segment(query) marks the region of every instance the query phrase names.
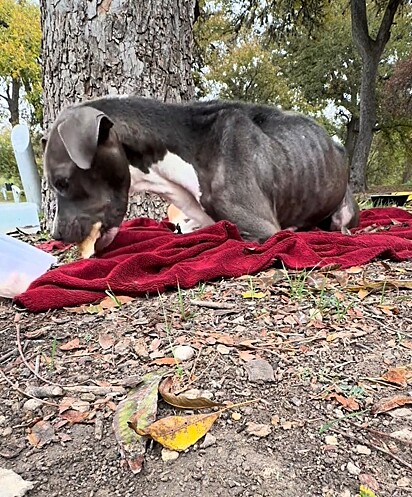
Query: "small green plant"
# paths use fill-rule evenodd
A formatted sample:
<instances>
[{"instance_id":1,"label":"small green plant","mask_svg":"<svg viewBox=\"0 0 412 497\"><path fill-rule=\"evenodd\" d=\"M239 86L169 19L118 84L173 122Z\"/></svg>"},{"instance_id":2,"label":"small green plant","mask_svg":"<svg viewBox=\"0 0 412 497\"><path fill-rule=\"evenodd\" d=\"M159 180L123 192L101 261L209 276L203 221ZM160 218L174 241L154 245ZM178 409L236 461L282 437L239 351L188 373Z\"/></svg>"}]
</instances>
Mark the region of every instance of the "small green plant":
<instances>
[{"instance_id":1,"label":"small green plant","mask_svg":"<svg viewBox=\"0 0 412 497\"><path fill-rule=\"evenodd\" d=\"M339 418L336 418L322 425L319 430L319 433L322 434L329 430L330 428L339 423L352 418L359 417L369 412L369 409L365 409L365 410L354 412L346 415Z\"/></svg>"},{"instance_id":2,"label":"small green plant","mask_svg":"<svg viewBox=\"0 0 412 497\"><path fill-rule=\"evenodd\" d=\"M57 337L53 335L53 339L51 344L50 361L49 366L49 370L52 371L55 369L55 361L57 349Z\"/></svg>"},{"instance_id":3,"label":"small green plant","mask_svg":"<svg viewBox=\"0 0 412 497\"><path fill-rule=\"evenodd\" d=\"M178 282L177 283L177 289L178 305L180 317L182 321L187 321L193 317L193 313L187 311L185 301L185 295L180 286Z\"/></svg>"},{"instance_id":4,"label":"small green plant","mask_svg":"<svg viewBox=\"0 0 412 497\"><path fill-rule=\"evenodd\" d=\"M309 291L306 287L307 278L312 271L303 270L298 273L296 273L292 276L286 269L284 266L286 273L286 277L290 287L290 297L295 300L300 301L304 299L308 295Z\"/></svg>"},{"instance_id":5,"label":"small green plant","mask_svg":"<svg viewBox=\"0 0 412 497\"><path fill-rule=\"evenodd\" d=\"M171 337L171 329L172 331L171 324L168 318L166 308L164 304L163 298L159 291L159 299L161 304L163 315L165 325L165 329L166 333L174 360L175 360L176 370L176 374L181 378L184 374L184 370L176 358L174 349Z\"/></svg>"},{"instance_id":6,"label":"small green plant","mask_svg":"<svg viewBox=\"0 0 412 497\"><path fill-rule=\"evenodd\" d=\"M204 282L200 282L194 292L194 297L197 298L202 298L205 293L206 289L206 283Z\"/></svg>"},{"instance_id":7,"label":"small green plant","mask_svg":"<svg viewBox=\"0 0 412 497\"><path fill-rule=\"evenodd\" d=\"M109 289L105 290L105 294L110 297L113 301L115 303L116 307L120 308L122 307L122 303L114 293L111 288L109 284L108 283L108 288Z\"/></svg>"},{"instance_id":8,"label":"small green plant","mask_svg":"<svg viewBox=\"0 0 412 497\"><path fill-rule=\"evenodd\" d=\"M309 367L305 367L301 369L300 369L298 373L299 376L302 381L307 381L311 379L313 375L313 371Z\"/></svg>"}]
</instances>

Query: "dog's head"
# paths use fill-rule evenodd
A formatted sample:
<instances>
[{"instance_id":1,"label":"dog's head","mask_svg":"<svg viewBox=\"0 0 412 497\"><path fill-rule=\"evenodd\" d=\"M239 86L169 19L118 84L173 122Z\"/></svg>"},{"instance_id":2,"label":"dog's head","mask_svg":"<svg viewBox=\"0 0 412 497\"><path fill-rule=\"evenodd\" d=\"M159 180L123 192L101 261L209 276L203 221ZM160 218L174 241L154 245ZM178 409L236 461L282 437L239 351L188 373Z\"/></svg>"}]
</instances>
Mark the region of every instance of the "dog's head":
<instances>
[{"instance_id":1,"label":"dog's head","mask_svg":"<svg viewBox=\"0 0 412 497\"><path fill-rule=\"evenodd\" d=\"M102 112L90 106L75 106L62 111L51 128L48 138L43 140L44 154L44 165L49 187L55 191L57 198L57 208L52 237L67 242L81 242L90 232L93 224L99 221L102 223L102 236L98 243L98 248L102 248L112 241L126 212L130 182L129 162L122 145L113 127L113 122Z\"/></svg>"}]
</instances>

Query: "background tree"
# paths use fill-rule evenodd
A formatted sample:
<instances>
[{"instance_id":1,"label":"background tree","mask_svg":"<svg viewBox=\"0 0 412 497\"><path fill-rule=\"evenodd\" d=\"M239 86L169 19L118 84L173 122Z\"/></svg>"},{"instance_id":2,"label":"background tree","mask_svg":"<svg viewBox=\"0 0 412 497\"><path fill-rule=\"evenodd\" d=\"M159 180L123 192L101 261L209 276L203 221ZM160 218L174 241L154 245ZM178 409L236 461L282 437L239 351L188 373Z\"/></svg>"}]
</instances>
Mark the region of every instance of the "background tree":
<instances>
[{"instance_id":1,"label":"background tree","mask_svg":"<svg viewBox=\"0 0 412 497\"><path fill-rule=\"evenodd\" d=\"M195 12L195 0L139 0L132 2L125 0L114 1L110 0L74 0L70 2L55 2L51 0L41 0L43 79L45 128L49 127L61 108L68 104L88 98L111 94L136 94L153 97L166 101L180 101L192 98L194 91L191 69L192 55L192 28ZM164 203L154 196L143 194L136 197L132 205L133 215L145 215L156 218L164 216ZM45 189L44 202L46 225L49 229L54 213L54 205L49 192Z\"/></svg>"},{"instance_id":2,"label":"background tree","mask_svg":"<svg viewBox=\"0 0 412 497\"><path fill-rule=\"evenodd\" d=\"M315 0L302 0L298 2L283 0L266 4L256 1L238 3L243 9L234 11L232 2L211 0L205 3L200 20L204 28L197 27L195 34L206 69L199 71L202 91L216 90L220 95L278 104L286 108L291 107L313 115L324 122L331 133L337 133L345 144L353 167L359 168L362 185L356 189L363 189L365 185L365 171L356 165L355 151L358 146L362 60L352 39L351 6L347 1L323 2ZM398 134L399 130L395 121L387 116L381 109L384 97L381 90L383 81L389 77L396 61L405 57L412 47L412 7L408 2L391 26L393 35L381 56L375 84L376 95L375 122L370 132L385 133L376 142L381 146L403 148L405 141L395 138L389 143L390 133ZM382 9L388 2L370 2L368 10L368 29L372 36L379 31L382 21ZM380 161L379 168L393 169L394 165ZM253 51L257 56L244 57ZM356 184L356 172L352 175ZM378 179L383 180L384 173ZM391 180L396 177L391 173Z\"/></svg>"},{"instance_id":3,"label":"background tree","mask_svg":"<svg viewBox=\"0 0 412 497\"><path fill-rule=\"evenodd\" d=\"M42 117L41 90L40 43L41 42L40 15L38 6L28 1L22 0L0 0L0 99L5 103L11 125L16 125L21 117L25 117L33 124L41 124ZM22 97L26 104L22 106Z\"/></svg>"}]
</instances>

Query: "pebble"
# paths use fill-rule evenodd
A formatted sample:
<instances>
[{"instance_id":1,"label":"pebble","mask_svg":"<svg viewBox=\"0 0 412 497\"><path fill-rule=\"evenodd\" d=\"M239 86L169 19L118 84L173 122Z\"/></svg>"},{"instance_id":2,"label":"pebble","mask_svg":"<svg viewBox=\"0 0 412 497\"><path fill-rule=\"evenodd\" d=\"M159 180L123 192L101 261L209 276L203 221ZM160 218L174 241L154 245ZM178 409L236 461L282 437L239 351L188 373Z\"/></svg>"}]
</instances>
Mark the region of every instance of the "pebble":
<instances>
[{"instance_id":1,"label":"pebble","mask_svg":"<svg viewBox=\"0 0 412 497\"><path fill-rule=\"evenodd\" d=\"M274 376L274 372L272 367L268 361L261 359L253 359L244 365L247 372L248 376L250 382L254 382L261 381L270 382L275 381Z\"/></svg>"},{"instance_id":2,"label":"pebble","mask_svg":"<svg viewBox=\"0 0 412 497\"><path fill-rule=\"evenodd\" d=\"M28 399L23 405L23 410L28 411L34 411L40 408L43 404L44 403L37 399Z\"/></svg>"},{"instance_id":3,"label":"pebble","mask_svg":"<svg viewBox=\"0 0 412 497\"><path fill-rule=\"evenodd\" d=\"M231 351L232 350L228 347L222 344L218 344L216 348L219 353L223 355L229 355Z\"/></svg>"},{"instance_id":4,"label":"pebble","mask_svg":"<svg viewBox=\"0 0 412 497\"><path fill-rule=\"evenodd\" d=\"M371 454L371 451L367 446L363 445L357 445L356 447L356 451L359 455L360 454L368 456Z\"/></svg>"},{"instance_id":5,"label":"pebble","mask_svg":"<svg viewBox=\"0 0 412 497\"><path fill-rule=\"evenodd\" d=\"M411 484L412 483L410 478L406 477L401 477L397 482L397 486L402 488L409 487Z\"/></svg>"},{"instance_id":6,"label":"pebble","mask_svg":"<svg viewBox=\"0 0 412 497\"><path fill-rule=\"evenodd\" d=\"M338 445L338 440L336 436L326 436L325 439L326 444L329 445L334 446Z\"/></svg>"},{"instance_id":7,"label":"pebble","mask_svg":"<svg viewBox=\"0 0 412 497\"><path fill-rule=\"evenodd\" d=\"M179 456L179 452L163 448L161 452L161 457L164 462L167 462L176 460Z\"/></svg>"},{"instance_id":8,"label":"pebble","mask_svg":"<svg viewBox=\"0 0 412 497\"><path fill-rule=\"evenodd\" d=\"M201 449L204 449L216 444L216 437L213 435L209 433L208 432L205 436L204 440L200 446Z\"/></svg>"},{"instance_id":9,"label":"pebble","mask_svg":"<svg viewBox=\"0 0 412 497\"><path fill-rule=\"evenodd\" d=\"M392 436L408 443L412 443L412 431L407 428L403 428L402 430L392 432L391 434Z\"/></svg>"},{"instance_id":10,"label":"pebble","mask_svg":"<svg viewBox=\"0 0 412 497\"><path fill-rule=\"evenodd\" d=\"M177 346L174 350L174 357L178 360L184 362L182 361L187 361L193 358L195 351L192 347L185 345L179 345L181 346Z\"/></svg>"},{"instance_id":11,"label":"pebble","mask_svg":"<svg viewBox=\"0 0 412 497\"><path fill-rule=\"evenodd\" d=\"M91 392L85 392L80 395L80 399L84 401L86 401L93 402L96 398L96 396Z\"/></svg>"},{"instance_id":12,"label":"pebble","mask_svg":"<svg viewBox=\"0 0 412 497\"><path fill-rule=\"evenodd\" d=\"M361 469L356 466L356 465L351 462L348 462L346 467L347 467L348 472L352 475L357 476L361 473Z\"/></svg>"}]
</instances>

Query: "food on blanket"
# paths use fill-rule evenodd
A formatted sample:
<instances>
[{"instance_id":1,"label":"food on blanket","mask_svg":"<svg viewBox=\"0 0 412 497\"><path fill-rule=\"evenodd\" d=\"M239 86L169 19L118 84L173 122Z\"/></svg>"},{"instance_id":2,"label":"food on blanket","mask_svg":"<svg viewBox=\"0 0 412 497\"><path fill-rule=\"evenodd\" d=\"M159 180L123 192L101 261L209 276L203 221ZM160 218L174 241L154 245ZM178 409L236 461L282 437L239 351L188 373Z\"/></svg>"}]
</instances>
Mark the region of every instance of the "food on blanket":
<instances>
[{"instance_id":1,"label":"food on blanket","mask_svg":"<svg viewBox=\"0 0 412 497\"><path fill-rule=\"evenodd\" d=\"M80 252L81 257L84 259L90 258L95 252L95 244L97 240L101 235L100 231L102 223L97 221L92 227L91 231L87 237L81 242L77 245Z\"/></svg>"},{"instance_id":2,"label":"food on blanket","mask_svg":"<svg viewBox=\"0 0 412 497\"><path fill-rule=\"evenodd\" d=\"M193 220L189 218L179 209L174 205L170 204L167 210L167 214L168 220L176 226L180 231L180 233L190 233L200 228L200 226Z\"/></svg>"}]
</instances>

